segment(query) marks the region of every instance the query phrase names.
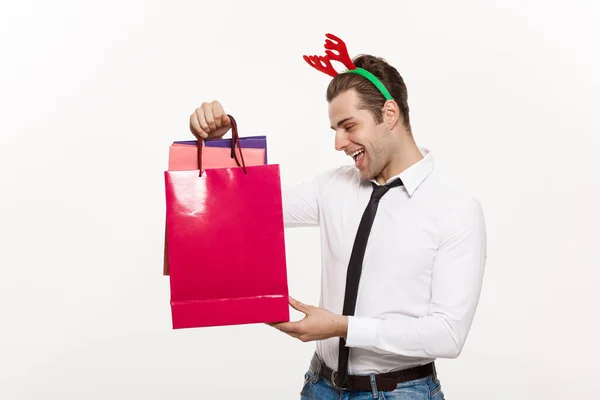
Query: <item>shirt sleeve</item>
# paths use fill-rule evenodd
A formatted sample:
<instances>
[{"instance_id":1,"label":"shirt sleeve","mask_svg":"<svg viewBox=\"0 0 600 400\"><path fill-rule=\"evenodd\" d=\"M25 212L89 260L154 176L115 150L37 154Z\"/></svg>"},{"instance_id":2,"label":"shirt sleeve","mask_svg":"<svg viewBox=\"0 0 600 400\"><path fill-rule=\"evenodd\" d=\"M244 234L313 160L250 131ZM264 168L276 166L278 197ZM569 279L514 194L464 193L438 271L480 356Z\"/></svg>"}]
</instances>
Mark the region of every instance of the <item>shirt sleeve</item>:
<instances>
[{"instance_id":1,"label":"shirt sleeve","mask_svg":"<svg viewBox=\"0 0 600 400\"><path fill-rule=\"evenodd\" d=\"M348 317L347 346L365 348L382 354L389 353L415 357L434 358L456 358L461 352L471 326L480 295L487 253L487 243L485 221L480 203L474 198L454 209L447 217L443 224L441 240L435 259L433 268L431 301L427 315L422 317L398 316L387 319L380 319L365 317Z\"/></svg>"},{"instance_id":2,"label":"shirt sleeve","mask_svg":"<svg viewBox=\"0 0 600 400\"><path fill-rule=\"evenodd\" d=\"M314 226L319 226L319 209L318 192L316 178L296 186L282 189L282 194L284 223L285 227Z\"/></svg>"}]
</instances>

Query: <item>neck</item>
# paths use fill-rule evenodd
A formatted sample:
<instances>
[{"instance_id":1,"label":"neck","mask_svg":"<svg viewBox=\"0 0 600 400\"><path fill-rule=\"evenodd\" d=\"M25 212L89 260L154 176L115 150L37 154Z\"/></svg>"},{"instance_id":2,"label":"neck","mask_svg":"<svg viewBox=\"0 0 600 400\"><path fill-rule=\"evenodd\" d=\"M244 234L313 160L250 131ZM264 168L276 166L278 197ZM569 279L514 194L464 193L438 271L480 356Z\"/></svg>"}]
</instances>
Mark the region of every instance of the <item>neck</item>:
<instances>
[{"instance_id":1,"label":"neck","mask_svg":"<svg viewBox=\"0 0 600 400\"><path fill-rule=\"evenodd\" d=\"M421 152L413 139L412 135L402 135L403 140L402 140L397 144L396 149L392 155L388 164L376 178L377 182L383 185L392 177L401 173L419 161L423 159Z\"/></svg>"}]
</instances>

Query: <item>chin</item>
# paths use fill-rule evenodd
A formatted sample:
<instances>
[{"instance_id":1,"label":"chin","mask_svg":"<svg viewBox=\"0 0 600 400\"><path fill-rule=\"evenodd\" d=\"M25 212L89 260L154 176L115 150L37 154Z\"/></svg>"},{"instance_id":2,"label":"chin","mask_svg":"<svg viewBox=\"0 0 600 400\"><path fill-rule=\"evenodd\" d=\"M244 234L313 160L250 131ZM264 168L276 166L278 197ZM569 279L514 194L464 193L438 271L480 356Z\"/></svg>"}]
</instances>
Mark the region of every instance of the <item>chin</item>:
<instances>
[{"instance_id":1,"label":"chin","mask_svg":"<svg viewBox=\"0 0 600 400\"><path fill-rule=\"evenodd\" d=\"M361 178L366 179L366 180L373 179L375 175L371 171L365 170L359 170L359 171Z\"/></svg>"}]
</instances>

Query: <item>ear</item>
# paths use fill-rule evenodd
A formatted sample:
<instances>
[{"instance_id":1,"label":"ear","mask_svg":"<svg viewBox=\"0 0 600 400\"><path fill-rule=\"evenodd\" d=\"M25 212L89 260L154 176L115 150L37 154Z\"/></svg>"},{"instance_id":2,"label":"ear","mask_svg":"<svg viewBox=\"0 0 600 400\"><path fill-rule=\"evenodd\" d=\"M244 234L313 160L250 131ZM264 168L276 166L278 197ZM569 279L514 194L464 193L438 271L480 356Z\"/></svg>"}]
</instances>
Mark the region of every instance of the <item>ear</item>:
<instances>
[{"instance_id":1,"label":"ear","mask_svg":"<svg viewBox=\"0 0 600 400\"><path fill-rule=\"evenodd\" d=\"M387 100L384 105L382 112L383 117L383 121L387 126L391 131L397 124L402 122L402 117L399 108L397 104L394 100Z\"/></svg>"}]
</instances>

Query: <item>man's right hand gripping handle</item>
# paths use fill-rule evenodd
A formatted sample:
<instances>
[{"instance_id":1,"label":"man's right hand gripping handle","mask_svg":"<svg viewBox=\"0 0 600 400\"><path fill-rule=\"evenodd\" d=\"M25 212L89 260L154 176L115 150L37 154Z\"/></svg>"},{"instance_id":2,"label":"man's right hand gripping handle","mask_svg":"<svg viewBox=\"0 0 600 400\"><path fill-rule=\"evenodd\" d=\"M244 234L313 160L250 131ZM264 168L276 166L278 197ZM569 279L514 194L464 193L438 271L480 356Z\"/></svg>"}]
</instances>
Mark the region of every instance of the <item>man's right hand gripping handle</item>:
<instances>
[{"instance_id":1,"label":"man's right hand gripping handle","mask_svg":"<svg viewBox=\"0 0 600 400\"><path fill-rule=\"evenodd\" d=\"M215 100L215 101L209 103L205 102L192 113L190 117L190 130L195 137L199 140L204 139L218 139L225 135L231 127L231 122L228 116L219 102Z\"/></svg>"}]
</instances>

